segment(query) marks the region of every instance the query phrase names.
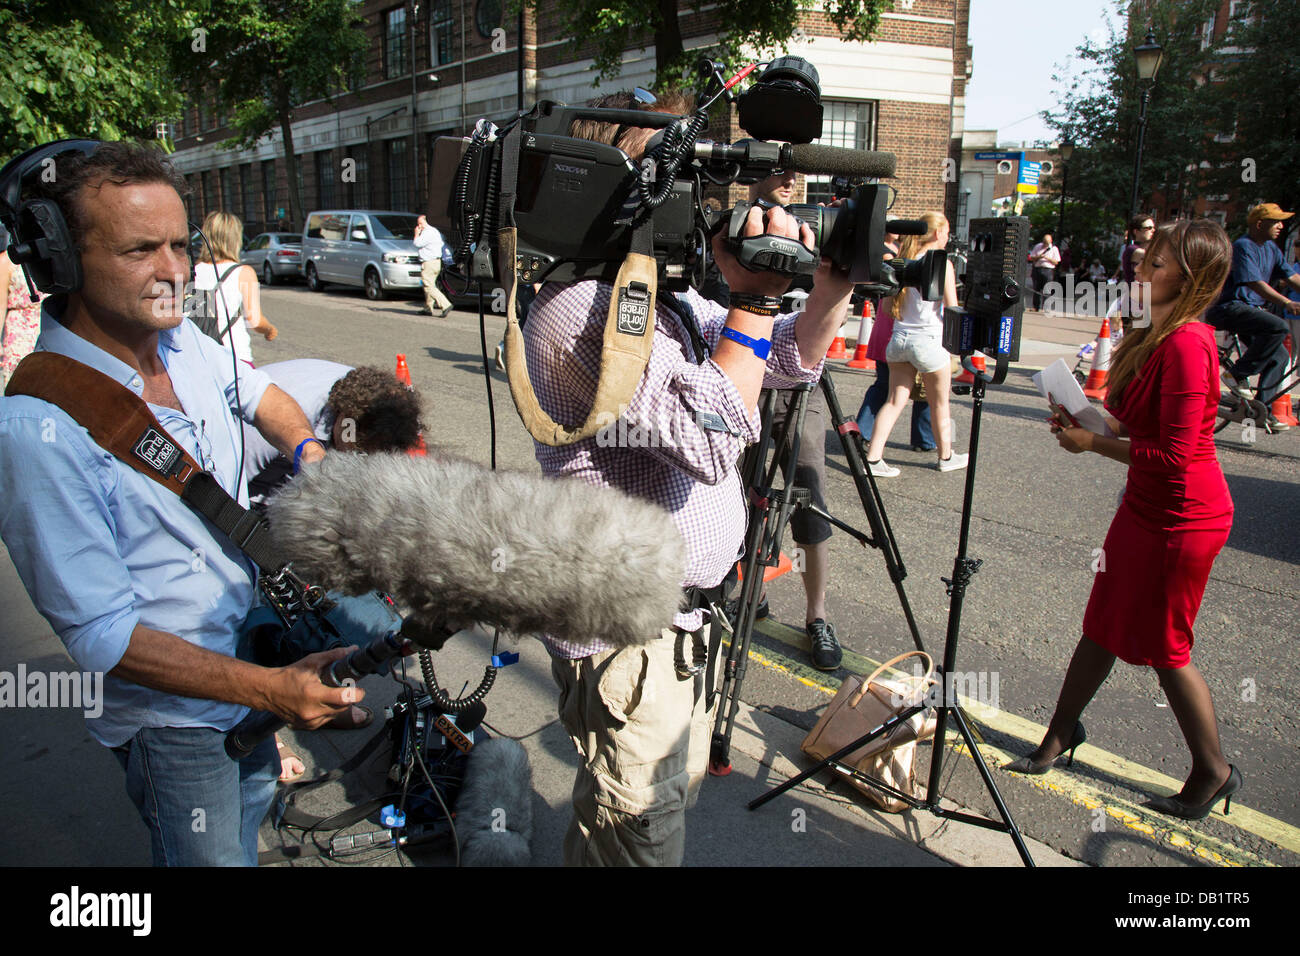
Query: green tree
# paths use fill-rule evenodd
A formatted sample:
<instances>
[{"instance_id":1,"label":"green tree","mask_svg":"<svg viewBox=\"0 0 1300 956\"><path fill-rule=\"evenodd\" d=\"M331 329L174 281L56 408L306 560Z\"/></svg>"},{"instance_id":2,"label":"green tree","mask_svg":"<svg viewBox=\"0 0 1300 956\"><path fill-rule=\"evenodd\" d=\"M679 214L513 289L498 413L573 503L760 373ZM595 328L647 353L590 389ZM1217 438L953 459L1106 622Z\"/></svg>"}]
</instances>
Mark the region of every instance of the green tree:
<instances>
[{"instance_id":1,"label":"green tree","mask_svg":"<svg viewBox=\"0 0 1300 956\"><path fill-rule=\"evenodd\" d=\"M176 34L194 4L175 0L125 0L96 4L66 0L0 0L0 116L0 161L31 147L60 138L81 137L111 140L155 137L155 123L172 119L180 112L181 98L167 72L166 39Z\"/></svg>"},{"instance_id":2,"label":"green tree","mask_svg":"<svg viewBox=\"0 0 1300 956\"><path fill-rule=\"evenodd\" d=\"M1279 203L1286 211L1296 211L1300 204L1299 158L1296 130L1300 129L1300 58L1295 49L1296 10L1294 0L1254 0L1248 17L1233 25L1227 45L1243 52L1221 54L1214 81L1206 91L1219 122L1216 132L1232 136L1231 141L1210 143L1210 169L1205 171L1205 190L1217 193L1233 192L1242 200L1237 221L1229 226L1243 228L1247 206L1262 201ZM1294 218L1286 223L1289 232L1296 225Z\"/></svg>"},{"instance_id":3,"label":"green tree","mask_svg":"<svg viewBox=\"0 0 1300 956\"><path fill-rule=\"evenodd\" d=\"M1207 158L1207 131L1216 128L1216 108L1204 91L1204 79L1219 57L1214 43L1203 46L1203 24L1220 8L1219 0L1151 0L1142 6L1142 16L1126 17L1130 3L1116 0L1116 10L1125 25L1121 33L1112 26L1104 42L1085 41L1075 52L1082 69L1071 75L1055 74L1059 107L1043 114L1062 140L1070 139L1077 145L1070 164L1069 196L1088 205L1113 210L1127 216L1136 151L1141 93L1134 54L1150 27L1164 51L1163 61L1149 96L1138 208L1146 207L1154 190L1164 193L1167 206L1183 209L1198 187L1200 163Z\"/></svg>"},{"instance_id":4,"label":"green tree","mask_svg":"<svg viewBox=\"0 0 1300 956\"><path fill-rule=\"evenodd\" d=\"M1109 272L1113 272L1118 263L1118 248L1115 244L1115 236L1123 232L1125 221L1121 213L1115 209L1091 204L1068 198L1065 205L1065 227L1063 235L1058 227L1061 209L1058 192L1057 196L1045 195L1027 200L1023 214L1030 219L1032 236L1036 238L1044 232L1051 232L1058 243L1063 239L1068 239L1072 260L1072 268L1077 269L1084 259L1100 258ZM1069 194L1073 195L1072 180Z\"/></svg>"},{"instance_id":5,"label":"green tree","mask_svg":"<svg viewBox=\"0 0 1300 956\"><path fill-rule=\"evenodd\" d=\"M364 21L354 0L197 0L185 37L171 47L173 70L191 96L214 96L219 107L230 116L235 135L220 145L232 149L250 147L279 128L289 187L290 215L294 222L302 222L304 214L292 129L294 106L313 99L328 99L362 77L365 46Z\"/></svg>"},{"instance_id":6,"label":"green tree","mask_svg":"<svg viewBox=\"0 0 1300 956\"><path fill-rule=\"evenodd\" d=\"M709 12L716 19L717 43L711 47L685 50L678 17L703 8L704 0L562 0L557 5L570 35L588 39L594 46L593 55L597 73L596 82L622 74L622 53L629 48L644 50L653 43L656 56L656 88L679 86L701 54L708 54L732 64L739 63L743 46L783 48L797 30L799 17L807 5L799 0L771 0L757 3L746 0L720 0ZM881 12L893 8L892 0L827 0L824 12L846 41L868 41L877 29ZM537 9L540 0L521 0L526 6Z\"/></svg>"}]
</instances>

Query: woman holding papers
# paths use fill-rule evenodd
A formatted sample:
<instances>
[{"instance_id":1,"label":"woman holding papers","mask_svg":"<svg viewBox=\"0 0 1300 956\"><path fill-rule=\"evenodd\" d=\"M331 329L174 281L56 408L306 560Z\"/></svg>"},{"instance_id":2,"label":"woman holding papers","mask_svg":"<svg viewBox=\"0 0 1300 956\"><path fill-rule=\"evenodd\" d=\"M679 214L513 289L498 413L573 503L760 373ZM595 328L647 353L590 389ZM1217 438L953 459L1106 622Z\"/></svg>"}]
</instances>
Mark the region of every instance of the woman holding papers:
<instances>
[{"instance_id":1,"label":"woman holding papers","mask_svg":"<svg viewBox=\"0 0 1300 956\"><path fill-rule=\"evenodd\" d=\"M1075 650L1046 736L1034 752L1006 767L1017 773L1044 773L1062 752L1076 748L1086 737L1078 718L1108 675L1116 658L1154 668L1192 754L1192 771L1176 796L1153 798L1146 806L1181 818L1202 819L1221 798L1227 813L1231 797L1242 785L1241 775L1222 755L1209 687L1190 659L1192 628L1213 561L1227 540L1234 508L1215 453L1213 434L1219 392L1217 352L1213 329L1199 320L1218 295L1231 265L1231 245L1222 228L1207 219L1170 222L1159 228L1138 271L1141 315L1150 325L1132 329L1117 350L1109 374L1107 403L1114 438L1054 421L1052 429L1062 447L1073 453L1092 451L1129 466L1125 493L1109 530L1083 623L1083 636Z\"/></svg>"}]
</instances>

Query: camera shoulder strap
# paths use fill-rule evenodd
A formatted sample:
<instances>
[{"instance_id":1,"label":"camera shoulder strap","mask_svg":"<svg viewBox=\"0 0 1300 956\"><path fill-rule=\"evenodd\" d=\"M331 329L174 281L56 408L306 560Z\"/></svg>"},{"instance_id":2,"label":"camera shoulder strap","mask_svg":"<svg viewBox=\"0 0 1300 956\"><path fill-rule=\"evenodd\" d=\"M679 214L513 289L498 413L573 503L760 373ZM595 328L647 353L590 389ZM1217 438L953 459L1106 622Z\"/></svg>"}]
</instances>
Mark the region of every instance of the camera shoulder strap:
<instances>
[{"instance_id":1,"label":"camera shoulder strap","mask_svg":"<svg viewBox=\"0 0 1300 956\"><path fill-rule=\"evenodd\" d=\"M178 495L185 503L211 522L266 574L274 574L285 565L270 541L266 520L243 507L223 489L214 476L202 469L191 455L173 441L142 398L104 373L59 353L43 351L31 353L20 362L5 390L5 396L28 395L56 405L88 431L94 442L129 466Z\"/></svg>"},{"instance_id":2,"label":"camera shoulder strap","mask_svg":"<svg viewBox=\"0 0 1300 956\"><path fill-rule=\"evenodd\" d=\"M599 379L593 404L585 422L572 430L554 421L539 405L525 364L523 335L516 313L517 284L515 228L499 231L499 273L508 284L504 358L513 399L522 422L534 439L548 446L561 447L589 437L618 419L629 403L649 362L654 336L657 283L657 265L653 253L652 225L648 216L634 229L632 246L619 271L613 288L605 327Z\"/></svg>"}]
</instances>

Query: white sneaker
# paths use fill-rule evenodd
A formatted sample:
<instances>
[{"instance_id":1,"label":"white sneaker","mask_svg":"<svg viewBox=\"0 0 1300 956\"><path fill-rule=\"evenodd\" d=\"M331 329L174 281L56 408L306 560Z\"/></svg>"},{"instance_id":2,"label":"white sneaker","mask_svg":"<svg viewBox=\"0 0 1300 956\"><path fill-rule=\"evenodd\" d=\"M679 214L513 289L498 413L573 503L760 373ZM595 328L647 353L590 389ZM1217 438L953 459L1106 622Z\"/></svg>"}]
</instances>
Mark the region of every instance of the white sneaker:
<instances>
[{"instance_id":1,"label":"white sneaker","mask_svg":"<svg viewBox=\"0 0 1300 956\"><path fill-rule=\"evenodd\" d=\"M897 467L891 466L886 463L882 459L875 462L867 462L871 475L878 477L897 477L901 472Z\"/></svg>"},{"instance_id":2,"label":"white sneaker","mask_svg":"<svg viewBox=\"0 0 1300 956\"><path fill-rule=\"evenodd\" d=\"M968 463L968 454L964 453L960 454L952 453L948 459L944 460L939 460L936 464L936 468L942 472L946 472L960 470L966 468Z\"/></svg>"},{"instance_id":3,"label":"white sneaker","mask_svg":"<svg viewBox=\"0 0 1300 956\"><path fill-rule=\"evenodd\" d=\"M1234 376L1230 370L1225 367L1221 372L1221 381L1231 394L1238 397L1248 399L1254 396L1254 390L1249 387L1248 383L1238 379Z\"/></svg>"}]
</instances>

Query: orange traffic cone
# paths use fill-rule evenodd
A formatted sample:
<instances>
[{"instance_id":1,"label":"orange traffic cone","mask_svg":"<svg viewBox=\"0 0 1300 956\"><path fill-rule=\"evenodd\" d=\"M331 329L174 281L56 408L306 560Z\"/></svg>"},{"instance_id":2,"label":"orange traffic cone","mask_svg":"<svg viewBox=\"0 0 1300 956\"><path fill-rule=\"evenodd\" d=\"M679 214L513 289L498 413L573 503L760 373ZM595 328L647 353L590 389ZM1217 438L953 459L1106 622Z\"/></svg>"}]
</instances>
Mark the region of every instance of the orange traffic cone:
<instances>
[{"instance_id":1,"label":"orange traffic cone","mask_svg":"<svg viewBox=\"0 0 1300 956\"><path fill-rule=\"evenodd\" d=\"M778 564L773 567L764 567L763 580L765 583L789 572L793 569L793 562L783 551L779 553ZM738 575L738 582L743 582L744 578L743 569L743 563L737 567Z\"/></svg>"},{"instance_id":2,"label":"orange traffic cone","mask_svg":"<svg viewBox=\"0 0 1300 956\"><path fill-rule=\"evenodd\" d=\"M858 369L874 369L876 364L873 360L867 358L867 349L870 329L868 322L872 317L872 306L870 300L864 300L855 351L853 358L847 363L847 367Z\"/></svg>"},{"instance_id":3,"label":"orange traffic cone","mask_svg":"<svg viewBox=\"0 0 1300 956\"><path fill-rule=\"evenodd\" d=\"M1104 399L1106 394L1106 381L1110 360L1111 344L1109 316L1105 316L1103 320L1095 345L1091 367L1083 391L1087 397L1095 399Z\"/></svg>"},{"instance_id":4,"label":"orange traffic cone","mask_svg":"<svg viewBox=\"0 0 1300 956\"><path fill-rule=\"evenodd\" d=\"M407 386L412 386L412 382L405 354L397 354L395 376L400 383Z\"/></svg>"},{"instance_id":5,"label":"orange traffic cone","mask_svg":"<svg viewBox=\"0 0 1300 956\"><path fill-rule=\"evenodd\" d=\"M1293 426L1300 426L1300 420L1293 410L1290 394L1285 392L1275 396L1270 406L1270 413L1283 424ZM1288 353L1293 354L1293 339L1288 334L1283 343Z\"/></svg>"},{"instance_id":6,"label":"orange traffic cone","mask_svg":"<svg viewBox=\"0 0 1300 956\"><path fill-rule=\"evenodd\" d=\"M953 381L958 384L973 384L975 380L973 374L964 368ZM982 353L976 352L971 355L971 362L980 372L986 372L986 366L985 359Z\"/></svg>"},{"instance_id":7,"label":"orange traffic cone","mask_svg":"<svg viewBox=\"0 0 1300 956\"><path fill-rule=\"evenodd\" d=\"M844 334L844 329L842 325L839 331L838 331L826 356L827 360L838 360L847 358L846 341Z\"/></svg>"}]
</instances>

